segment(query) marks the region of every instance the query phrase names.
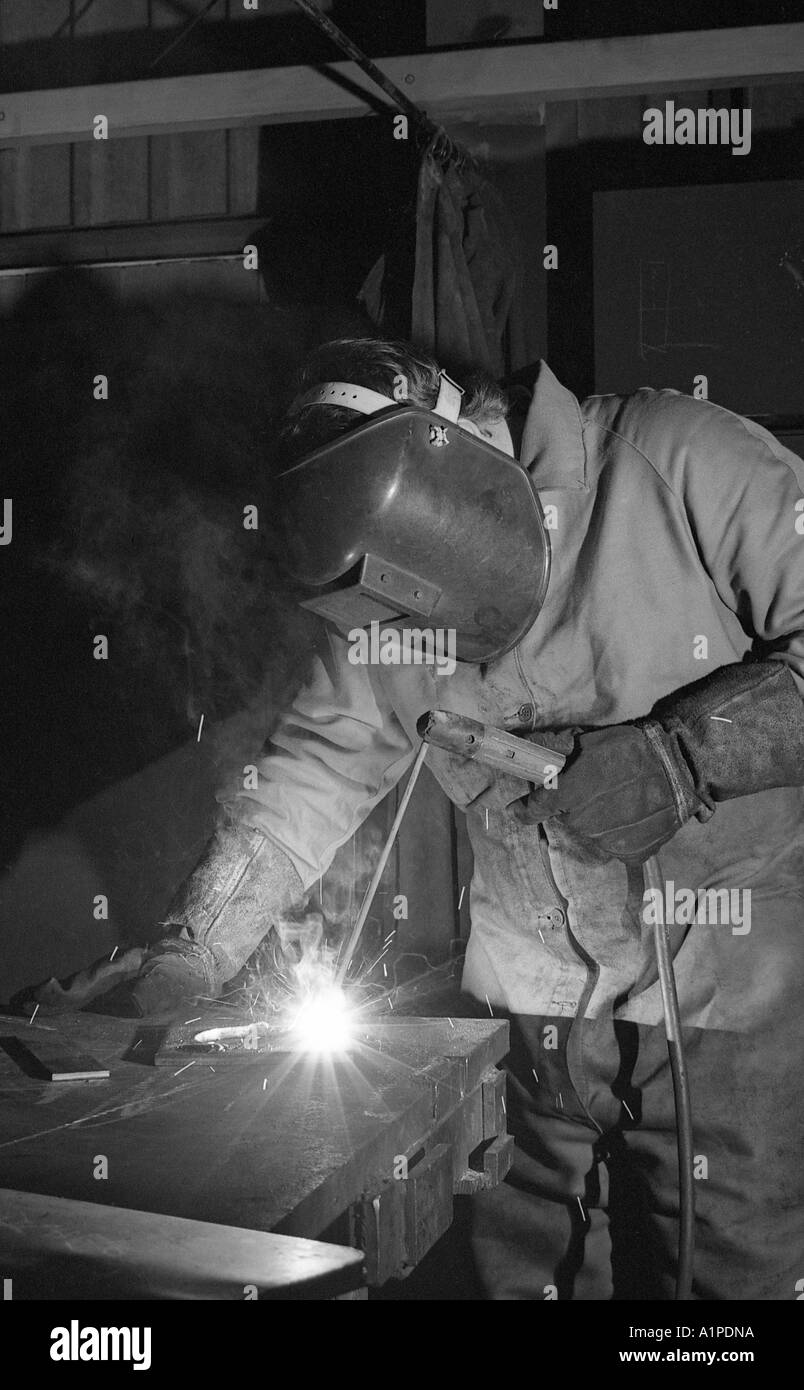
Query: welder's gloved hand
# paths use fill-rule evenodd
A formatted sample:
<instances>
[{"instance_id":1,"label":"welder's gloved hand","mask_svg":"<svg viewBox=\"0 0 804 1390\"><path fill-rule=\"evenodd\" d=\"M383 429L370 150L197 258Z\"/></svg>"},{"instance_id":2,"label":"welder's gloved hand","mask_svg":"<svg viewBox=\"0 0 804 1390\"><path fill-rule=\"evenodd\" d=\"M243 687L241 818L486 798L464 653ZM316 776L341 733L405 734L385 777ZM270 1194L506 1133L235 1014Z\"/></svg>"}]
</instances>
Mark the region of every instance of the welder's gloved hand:
<instances>
[{"instance_id":1,"label":"welder's gloved hand","mask_svg":"<svg viewBox=\"0 0 804 1390\"><path fill-rule=\"evenodd\" d=\"M268 932L289 906L304 898L301 881L288 856L259 831L234 821L223 822L217 829L192 874L182 884L168 908L165 935L155 943L116 954L113 961L107 957L63 981L52 980L21 992L13 1002L27 1006L37 1003L60 1012L79 1011L129 1018L175 1014L198 999L210 1000L218 997L224 984L236 975Z\"/></svg>"},{"instance_id":2,"label":"welder's gloved hand","mask_svg":"<svg viewBox=\"0 0 804 1390\"><path fill-rule=\"evenodd\" d=\"M233 820L221 822L192 874L183 882L167 911L169 934L150 948L138 976L89 1005L89 1011L134 1017L174 1014L199 999L209 1001L219 996L224 983L235 976L287 909L305 895L299 876L286 853L257 830Z\"/></svg>"},{"instance_id":3,"label":"welder's gloved hand","mask_svg":"<svg viewBox=\"0 0 804 1390\"><path fill-rule=\"evenodd\" d=\"M659 701L648 718L580 734L555 789L541 787L530 796L519 813L529 821L543 821L560 814L577 833L626 863L642 863L693 816L706 821L720 802L774 787L804 785L804 702L789 668L781 660L748 661L727 666ZM540 731L539 741L552 742L547 731Z\"/></svg>"},{"instance_id":4,"label":"welder's gloved hand","mask_svg":"<svg viewBox=\"0 0 804 1390\"><path fill-rule=\"evenodd\" d=\"M579 734L574 741L574 748L554 787L542 787L533 792L517 813L525 822L537 822L559 817L579 836L627 863L640 863L648 858L684 824L665 766L642 729L628 723ZM538 741L564 752L565 748L551 731L541 731Z\"/></svg>"},{"instance_id":5,"label":"welder's gloved hand","mask_svg":"<svg viewBox=\"0 0 804 1390\"><path fill-rule=\"evenodd\" d=\"M96 998L137 977L147 956L147 948L133 947L114 952L101 958L88 967L61 979L51 977L45 981L24 987L10 1000L13 1006L29 1009L38 1005L53 1013L74 1012L83 1009Z\"/></svg>"},{"instance_id":6,"label":"welder's gloved hand","mask_svg":"<svg viewBox=\"0 0 804 1390\"><path fill-rule=\"evenodd\" d=\"M61 1013L82 1011L114 1016L137 1018L149 1014L169 1013L214 987L209 962L205 963L202 950L188 938L186 930L177 925L169 936L151 946L130 948L102 958L88 967L60 980L51 978L42 983L24 988L11 1001L13 1005L28 1008L39 1005L48 1012Z\"/></svg>"},{"instance_id":7,"label":"welder's gloved hand","mask_svg":"<svg viewBox=\"0 0 804 1390\"><path fill-rule=\"evenodd\" d=\"M219 993L219 985L210 953L189 938L186 931L179 930L177 935L167 937L151 946L137 975L96 998L84 1006L84 1011L109 1016L134 1018L174 1014L200 997L213 998Z\"/></svg>"}]
</instances>

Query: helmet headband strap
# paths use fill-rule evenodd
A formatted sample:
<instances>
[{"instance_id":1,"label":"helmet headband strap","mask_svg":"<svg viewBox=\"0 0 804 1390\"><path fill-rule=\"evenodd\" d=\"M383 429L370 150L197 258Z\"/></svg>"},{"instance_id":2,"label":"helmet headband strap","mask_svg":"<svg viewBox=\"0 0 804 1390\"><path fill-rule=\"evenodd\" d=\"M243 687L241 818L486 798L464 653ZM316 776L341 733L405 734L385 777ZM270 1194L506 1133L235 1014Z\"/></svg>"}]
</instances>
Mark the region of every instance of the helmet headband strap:
<instances>
[{"instance_id":1,"label":"helmet headband strap","mask_svg":"<svg viewBox=\"0 0 804 1390\"><path fill-rule=\"evenodd\" d=\"M367 415L392 407L398 406L400 402L368 388L351 383L339 382L327 382L315 386L293 401L290 410L294 413L306 407L322 404L345 407Z\"/></svg>"},{"instance_id":2,"label":"helmet headband strap","mask_svg":"<svg viewBox=\"0 0 804 1390\"><path fill-rule=\"evenodd\" d=\"M368 388L352 383L335 381L318 384L294 400L290 408L292 414L308 407L323 404L348 408L367 415L406 403L405 399L397 400ZM454 423L460 416L463 389L442 370L439 374L439 393L433 409L434 413Z\"/></svg>"}]
</instances>

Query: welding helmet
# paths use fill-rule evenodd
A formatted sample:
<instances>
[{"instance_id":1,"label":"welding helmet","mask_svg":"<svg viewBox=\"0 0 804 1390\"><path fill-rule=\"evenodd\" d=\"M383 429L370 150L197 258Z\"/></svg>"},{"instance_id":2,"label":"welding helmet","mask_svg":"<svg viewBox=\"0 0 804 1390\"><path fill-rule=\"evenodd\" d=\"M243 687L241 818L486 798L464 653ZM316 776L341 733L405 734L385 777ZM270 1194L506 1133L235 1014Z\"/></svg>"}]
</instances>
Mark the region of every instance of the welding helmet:
<instances>
[{"instance_id":1,"label":"welding helmet","mask_svg":"<svg viewBox=\"0 0 804 1390\"><path fill-rule=\"evenodd\" d=\"M351 383L325 382L293 402L292 413L321 403L350 408L368 418L311 453L279 476L278 485L290 571L311 593L302 603L346 633L376 623L395 628L414 620L417 628L454 630L456 657L465 662L489 662L510 651L531 627L544 601L549 576L550 550L540 500L525 469L506 454L457 424L463 391L442 372L438 399L432 412Z\"/></svg>"}]
</instances>

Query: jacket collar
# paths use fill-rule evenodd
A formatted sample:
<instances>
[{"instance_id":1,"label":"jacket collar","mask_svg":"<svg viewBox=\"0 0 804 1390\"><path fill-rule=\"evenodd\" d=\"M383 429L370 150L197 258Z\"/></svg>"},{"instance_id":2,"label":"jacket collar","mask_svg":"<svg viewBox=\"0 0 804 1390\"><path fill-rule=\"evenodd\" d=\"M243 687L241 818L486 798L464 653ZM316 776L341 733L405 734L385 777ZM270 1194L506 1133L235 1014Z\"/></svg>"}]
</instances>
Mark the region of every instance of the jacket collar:
<instances>
[{"instance_id":1,"label":"jacket collar","mask_svg":"<svg viewBox=\"0 0 804 1390\"><path fill-rule=\"evenodd\" d=\"M519 445L519 460L529 472L537 489L586 489L586 456L583 438L583 422L578 399L560 383L544 361L539 362L539 372L525 420Z\"/></svg>"}]
</instances>

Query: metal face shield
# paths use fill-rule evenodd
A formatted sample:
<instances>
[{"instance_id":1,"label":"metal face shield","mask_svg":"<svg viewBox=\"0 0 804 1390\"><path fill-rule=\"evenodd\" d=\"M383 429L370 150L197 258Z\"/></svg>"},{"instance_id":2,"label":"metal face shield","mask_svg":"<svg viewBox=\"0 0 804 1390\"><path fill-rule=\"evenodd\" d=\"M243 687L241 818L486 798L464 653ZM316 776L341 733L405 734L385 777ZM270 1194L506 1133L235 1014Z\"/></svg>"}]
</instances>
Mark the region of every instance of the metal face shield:
<instances>
[{"instance_id":1,"label":"metal face shield","mask_svg":"<svg viewBox=\"0 0 804 1390\"><path fill-rule=\"evenodd\" d=\"M414 618L416 626L455 630L458 660L487 663L511 650L532 625L542 607L549 579L550 549L539 498L525 469L505 454L444 417L415 406L390 404L281 474L278 481L291 573L314 593L303 603L345 633L376 621L392 627Z\"/></svg>"}]
</instances>

